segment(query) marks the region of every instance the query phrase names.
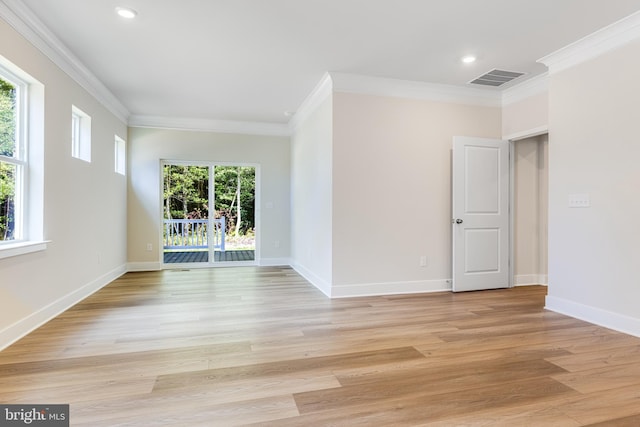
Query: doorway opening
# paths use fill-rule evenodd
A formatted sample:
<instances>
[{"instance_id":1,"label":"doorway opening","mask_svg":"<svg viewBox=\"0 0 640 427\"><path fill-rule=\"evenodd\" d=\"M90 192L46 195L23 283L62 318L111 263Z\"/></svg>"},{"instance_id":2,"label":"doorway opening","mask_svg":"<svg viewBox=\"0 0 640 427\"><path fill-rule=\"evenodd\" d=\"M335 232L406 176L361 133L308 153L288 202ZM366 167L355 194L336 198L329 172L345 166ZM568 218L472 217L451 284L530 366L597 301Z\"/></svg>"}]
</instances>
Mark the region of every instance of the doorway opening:
<instances>
[{"instance_id":1,"label":"doorway opening","mask_svg":"<svg viewBox=\"0 0 640 427\"><path fill-rule=\"evenodd\" d=\"M452 205L453 291L489 289L548 283L547 273L548 161L548 133L511 141L476 138L454 137L454 147L452 159Z\"/></svg>"},{"instance_id":2,"label":"doorway opening","mask_svg":"<svg viewBox=\"0 0 640 427\"><path fill-rule=\"evenodd\" d=\"M512 198L513 220L513 250L512 254L513 274L513 284L516 286L548 283L547 265L548 261L547 246L548 222L548 133L519 140L513 142L513 185Z\"/></svg>"},{"instance_id":3,"label":"doorway opening","mask_svg":"<svg viewBox=\"0 0 640 427\"><path fill-rule=\"evenodd\" d=\"M256 249L256 240L258 229L256 225L256 190L257 166L171 162L162 162L163 223L162 236L163 247L162 262L165 267L225 265L235 265L240 264L255 265L258 260Z\"/></svg>"}]
</instances>

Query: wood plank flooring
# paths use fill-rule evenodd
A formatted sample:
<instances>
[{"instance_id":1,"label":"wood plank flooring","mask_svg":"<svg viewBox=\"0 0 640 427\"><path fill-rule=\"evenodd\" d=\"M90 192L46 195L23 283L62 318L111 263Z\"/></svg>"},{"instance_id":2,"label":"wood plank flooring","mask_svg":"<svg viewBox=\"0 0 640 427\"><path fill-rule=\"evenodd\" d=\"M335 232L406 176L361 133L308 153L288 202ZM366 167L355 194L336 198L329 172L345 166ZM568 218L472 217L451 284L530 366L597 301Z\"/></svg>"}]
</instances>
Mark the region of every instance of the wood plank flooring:
<instances>
[{"instance_id":1,"label":"wood plank flooring","mask_svg":"<svg viewBox=\"0 0 640 427\"><path fill-rule=\"evenodd\" d=\"M640 339L543 310L545 287L530 287L458 294L446 293L371 297L329 300L288 267L238 267L143 273L129 273L0 353L0 403L70 403L72 426L226 426L245 425L278 426L640 426Z\"/></svg>"}]
</instances>

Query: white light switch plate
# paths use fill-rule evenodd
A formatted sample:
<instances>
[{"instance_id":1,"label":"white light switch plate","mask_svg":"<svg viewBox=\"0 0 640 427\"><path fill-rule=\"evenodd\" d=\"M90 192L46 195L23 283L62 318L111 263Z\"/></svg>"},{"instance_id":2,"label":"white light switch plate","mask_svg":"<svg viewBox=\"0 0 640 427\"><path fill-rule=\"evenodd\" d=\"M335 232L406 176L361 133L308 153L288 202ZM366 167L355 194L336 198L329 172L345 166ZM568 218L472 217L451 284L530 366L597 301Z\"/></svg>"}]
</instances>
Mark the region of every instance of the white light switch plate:
<instances>
[{"instance_id":1,"label":"white light switch plate","mask_svg":"<svg viewBox=\"0 0 640 427\"><path fill-rule=\"evenodd\" d=\"M586 193L580 194L569 194L569 207L574 208L587 208L591 206L590 199L590 195Z\"/></svg>"}]
</instances>

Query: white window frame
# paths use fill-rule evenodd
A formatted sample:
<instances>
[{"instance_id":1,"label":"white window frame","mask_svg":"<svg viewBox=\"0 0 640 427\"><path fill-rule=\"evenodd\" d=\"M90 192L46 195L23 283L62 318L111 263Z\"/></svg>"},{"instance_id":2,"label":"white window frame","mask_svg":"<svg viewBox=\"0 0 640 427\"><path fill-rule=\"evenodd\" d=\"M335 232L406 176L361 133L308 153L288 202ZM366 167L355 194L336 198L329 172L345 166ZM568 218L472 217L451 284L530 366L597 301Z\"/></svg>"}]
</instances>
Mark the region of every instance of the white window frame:
<instances>
[{"instance_id":1,"label":"white window frame","mask_svg":"<svg viewBox=\"0 0 640 427\"><path fill-rule=\"evenodd\" d=\"M13 244L22 242L26 240L25 233L24 221L28 186L26 182L28 175L28 170L27 136L26 132L27 126L26 108L28 84L3 67L0 67L0 78L12 84L16 89L16 122L14 155L11 157L0 155L0 161L15 166L15 180L14 221L14 239L6 241L0 241L1 245Z\"/></svg>"},{"instance_id":2,"label":"white window frame","mask_svg":"<svg viewBox=\"0 0 640 427\"><path fill-rule=\"evenodd\" d=\"M72 105L72 113L71 118L72 130L71 135L72 147L71 151L72 157L88 162L91 162L91 117L80 109L74 105Z\"/></svg>"},{"instance_id":3,"label":"white window frame","mask_svg":"<svg viewBox=\"0 0 640 427\"><path fill-rule=\"evenodd\" d=\"M44 162L42 158L44 150L44 86L5 58L0 55L0 77L16 87L16 137L14 157L0 156L2 161L16 166L16 181L14 209L14 239L6 241L0 241L0 259L46 250L48 242L43 240L43 205L44 191L43 174Z\"/></svg>"},{"instance_id":4,"label":"white window frame","mask_svg":"<svg viewBox=\"0 0 640 427\"><path fill-rule=\"evenodd\" d=\"M115 172L122 175L126 175L126 141L115 134L114 153L114 168Z\"/></svg>"}]
</instances>

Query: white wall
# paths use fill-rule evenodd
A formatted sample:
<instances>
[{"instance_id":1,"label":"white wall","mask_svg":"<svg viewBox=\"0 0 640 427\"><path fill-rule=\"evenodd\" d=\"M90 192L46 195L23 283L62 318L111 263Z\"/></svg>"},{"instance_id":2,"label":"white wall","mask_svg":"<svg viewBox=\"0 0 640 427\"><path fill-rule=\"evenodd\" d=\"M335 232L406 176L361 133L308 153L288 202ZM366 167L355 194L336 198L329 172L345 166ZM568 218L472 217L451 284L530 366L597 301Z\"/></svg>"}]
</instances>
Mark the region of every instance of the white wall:
<instances>
[{"instance_id":1,"label":"white wall","mask_svg":"<svg viewBox=\"0 0 640 427\"><path fill-rule=\"evenodd\" d=\"M288 137L264 136L139 128L129 128L129 147L128 214L128 260L132 269L156 269L160 267L161 253L159 249L161 224L161 160L173 160L215 162L226 162L240 164L248 163L260 165L260 206L256 206L256 214L260 219L260 255L262 264L288 264L290 253L290 143ZM146 251L147 242L153 245L153 251Z\"/></svg>"},{"instance_id":2,"label":"white wall","mask_svg":"<svg viewBox=\"0 0 640 427\"><path fill-rule=\"evenodd\" d=\"M540 261L539 266L540 282L544 284L548 284L548 219L549 211L548 207L549 195L549 135L545 134L538 137L538 176L539 194L538 205L539 235L538 240L540 247Z\"/></svg>"},{"instance_id":3,"label":"white wall","mask_svg":"<svg viewBox=\"0 0 640 427\"><path fill-rule=\"evenodd\" d=\"M638 140L638 95L640 91L640 41L635 41L613 51L552 75L550 85L549 109L550 113L549 232L549 294L546 305L552 309L640 336L640 313L637 308L640 295L638 267L640 263L640 228L635 224L640 215L640 199L638 195L640 147ZM588 193L591 200L591 208L568 208L569 194Z\"/></svg>"},{"instance_id":4,"label":"white wall","mask_svg":"<svg viewBox=\"0 0 640 427\"><path fill-rule=\"evenodd\" d=\"M333 126L333 109L332 98L330 94L314 111L311 115L298 125L292 139L292 165L291 180L292 202L292 258L295 269L329 296L332 278L333 188L332 168L333 160L332 132Z\"/></svg>"},{"instance_id":5,"label":"white wall","mask_svg":"<svg viewBox=\"0 0 640 427\"><path fill-rule=\"evenodd\" d=\"M508 139L525 136L536 130L546 132L548 125L548 91L544 91L508 104L504 105L502 111L502 134L503 138Z\"/></svg>"},{"instance_id":6,"label":"white wall","mask_svg":"<svg viewBox=\"0 0 640 427\"><path fill-rule=\"evenodd\" d=\"M125 271L126 259L126 178L114 172L114 135L126 138L126 126L33 46L0 19L0 54L44 85L45 102L44 107L44 238L51 241L46 251L0 260L0 349L43 322L63 311ZM71 108L74 104L92 117L92 163L86 163L71 157Z\"/></svg>"},{"instance_id":7,"label":"white wall","mask_svg":"<svg viewBox=\"0 0 640 427\"><path fill-rule=\"evenodd\" d=\"M332 295L339 296L380 293L413 292L450 289L451 267L451 152L453 135L500 138L501 134L501 108L473 106L438 102L346 93L334 93L333 152L333 254ZM420 256L426 256L428 265L420 268Z\"/></svg>"}]
</instances>

